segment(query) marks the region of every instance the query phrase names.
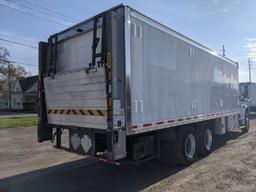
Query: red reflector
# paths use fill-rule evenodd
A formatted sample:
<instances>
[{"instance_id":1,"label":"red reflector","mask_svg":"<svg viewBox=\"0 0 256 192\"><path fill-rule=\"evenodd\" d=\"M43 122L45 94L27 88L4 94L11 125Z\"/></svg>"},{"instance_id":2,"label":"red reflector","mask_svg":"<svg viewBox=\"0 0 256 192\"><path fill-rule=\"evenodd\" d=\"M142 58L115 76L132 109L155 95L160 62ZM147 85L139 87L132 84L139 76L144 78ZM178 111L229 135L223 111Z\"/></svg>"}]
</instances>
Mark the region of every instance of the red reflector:
<instances>
[{"instance_id":1,"label":"red reflector","mask_svg":"<svg viewBox=\"0 0 256 192\"><path fill-rule=\"evenodd\" d=\"M112 74L110 70L108 73L108 80L112 80Z\"/></svg>"},{"instance_id":2,"label":"red reflector","mask_svg":"<svg viewBox=\"0 0 256 192\"><path fill-rule=\"evenodd\" d=\"M139 126L135 125L131 127L134 129L139 128L137 127Z\"/></svg>"},{"instance_id":3,"label":"red reflector","mask_svg":"<svg viewBox=\"0 0 256 192\"><path fill-rule=\"evenodd\" d=\"M164 124L164 122L158 122L155 124L159 125Z\"/></svg>"},{"instance_id":4,"label":"red reflector","mask_svg":"<svg viewBox=\"0 0 256 192\"><path fill-rule=\"evenodd\" d=\"M147 127L152 126L152 123L147 123L143 124L143 127Z\"/></svg>"},{"instance_id":5,"label":"red reflector","mask_svg":"<svg viewBox=\"0 0 256 192\"><path fill-rule=\"evenodd\" d=\"M112 119L112 110L109 110L108 113L108 118L111 119Z\"/></svg>"},{"instance_id":6,"label":"red reflector","mask_svg":"<svg viewBox=\"0 0 256 192\"><path fill-rule=\"evenodd\" d=\"M108 106L112 106L112 97L108 97Z\"/></svg>"}]
</instances>

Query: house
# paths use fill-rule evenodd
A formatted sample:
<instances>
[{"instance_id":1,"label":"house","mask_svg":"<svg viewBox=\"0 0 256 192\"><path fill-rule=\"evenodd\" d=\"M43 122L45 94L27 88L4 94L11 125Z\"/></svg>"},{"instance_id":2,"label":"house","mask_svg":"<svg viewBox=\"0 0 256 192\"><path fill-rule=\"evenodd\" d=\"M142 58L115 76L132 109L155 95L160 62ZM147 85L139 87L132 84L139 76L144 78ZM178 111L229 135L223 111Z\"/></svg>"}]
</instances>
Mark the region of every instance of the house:
<instances>
[{"instance_id":1,"label":"house","mask_svg":"<svg viewBox=\"0 0 256 192\"><path fill-rule=\"evenodd\" d=\"M0 93L0 110L5 110L9 108L9 94L4 92L2 93Z\"/></svg>"},{"instance_id":2,"label":"house","mask_svg":"<svg viewBox=\"0 0 256 192\"><path fill-rule=\"evenodd\" d=\"M15 110L22 110L31 111L35 111L37 110L38 98L38 76L33 76L25 78L16 80L13 87L11 99L12 100L11 104L11 108Z\"/></svg>"}]
</instances>

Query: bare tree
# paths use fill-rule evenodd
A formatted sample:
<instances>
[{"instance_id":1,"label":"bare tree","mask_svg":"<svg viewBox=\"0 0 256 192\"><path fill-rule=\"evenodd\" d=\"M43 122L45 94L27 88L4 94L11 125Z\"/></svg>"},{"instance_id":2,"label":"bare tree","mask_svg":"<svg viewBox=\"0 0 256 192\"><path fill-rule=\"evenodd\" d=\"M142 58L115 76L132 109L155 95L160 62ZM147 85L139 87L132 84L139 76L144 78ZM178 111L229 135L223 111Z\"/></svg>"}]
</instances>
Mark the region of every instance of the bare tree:
<instances>
[{"instance_id":1,"label":"bare tree","mask_svg":"<svg viewBox=\"0 0 256 192\"><path fill-rule=\"evenodd\" d=\"M13 82L19 78L22 78L28 76L30 73L26 71L24 67L10 62L10 53L7 48L3 47L0 47L0 91L7 91L9 86L9 82L7 81L10 81L10 84L13 85Z\"/></svg>"},{"instance_id":2,"label":"bare tree","mask_svg":"<svg viewBox=\"0 0 256 192\"><path fill-rule=\"evenodd\" d=\"M7 48L3 47L0 47L0 92L8 92L9 98L9 109L11 109L11 102L12 86L17 79L20 78L26 77L29 73L25 70L25 68L19 65L17 65L9 60L10 56L10 53Z\"/></svg>"},{"instance_id":3,"label":"bare tree","mask_svg":"<svg viewBox=\"0 0 256 192\"><path fill-rule=\"evenodd\" d=\"M6 47L0 47L0 91L6 91L8 87L7 82L7 75L6 75L8 72L8 67L10 54Z\"/></svg>"}]
</instances>

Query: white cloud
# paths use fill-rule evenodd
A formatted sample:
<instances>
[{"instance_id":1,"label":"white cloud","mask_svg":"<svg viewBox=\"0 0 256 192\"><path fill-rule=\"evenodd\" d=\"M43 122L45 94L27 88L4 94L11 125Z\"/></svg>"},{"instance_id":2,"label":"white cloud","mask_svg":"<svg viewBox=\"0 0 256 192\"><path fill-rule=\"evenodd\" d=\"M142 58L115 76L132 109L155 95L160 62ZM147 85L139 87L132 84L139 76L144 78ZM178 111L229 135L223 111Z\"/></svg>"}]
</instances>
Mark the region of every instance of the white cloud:
<instances>
[{"instance_id":1,"label":"white cloud","mask_svg":"<svg viewBox=\"0 0 256 192\"><path fill-rule=\"evenodd\" d=\"M249 80L249 75L248 62L248 58L250 58L252 62L251 61L252 68L251 72L252 76L252 81L255 82L256 82L256 38L252 37L254 38L248 38L244 40L244 47L243 45L244 54L239 57L238 59L239 63L239 78L240 82L248 82Z\"/></svg>"},{"instance_id":2,"label":"white cloud","mask_svg":"<svg viewBox=\"0 0 256 192\"><path fill-rule=\"evenodd\" d=\"M239 4L241 2L238 0L236 1L235 1L230 5L234 6Z\"/></svg>"},{"instance_id":3,"label":"white cloud","mask_svg":"<svg viewBox=\"0 0 256 192\"><path fill-rule=\"evenodd\" d=\"M203 12L199 14L197 13L192 15L192 17L197 18L197 17L210 16L220 14L224 14L230 11L240 3L240 1L239 0L235 0L237 1L229 2L224 7L222 4L214 5L215 7L217 6L218 8L213 9L211 6L210 9ZM218 0L213 0L214 3L218 3L220 1Z\"/></svg>"},{"instance_id":4,"label":"white cloud","mask_svg":"<svg viewBox=\"0 0 256 192\"><path fill-rule=\"evenodd\" d=\"M256 38L247 38L246 41L252 42L256 41Z\"/></svg>"},{"instance_id":5,"label":"white cloud","mask_svg":"<svg viewBox=\"0 0 256 192\"><path fill-rule=\"evenodd\" d=\"M225 13L229 11L229 10L230 9L226 8L221 10L223 11L221 12Z\"/></svg>"},{"instance_id":6,"label":"white cloud","mask_svg":"<svg viewBox=\"0 0 256 192\"><path fill-rule=\"evenodd\" d=\"M256 60L256 38L250 38L246 39L246 41L244 47L246 50L245 54L247 57L253 59L251 60Z\"/></svg>"},{"instance_id":7,"label":"white cloud","mask_svg":"<svg viewBox=\"0 0 256 192\"><path fill-rule=\"evenodd\" d=\"M0 4L4 5L5 6L17 9L19 9L18 5L12 2L5 0L0 0Z\"/></svg>"},{"instance_id":8,"label":"white cloud","mask_svg":"<svg viewBox=\"0 0 256 192\"><path fill-rule=\"evenodd\" d=\"M239 68L239 82L248 82L249 81L249 77L248 68Z\"/></svg>"}]
</instances>

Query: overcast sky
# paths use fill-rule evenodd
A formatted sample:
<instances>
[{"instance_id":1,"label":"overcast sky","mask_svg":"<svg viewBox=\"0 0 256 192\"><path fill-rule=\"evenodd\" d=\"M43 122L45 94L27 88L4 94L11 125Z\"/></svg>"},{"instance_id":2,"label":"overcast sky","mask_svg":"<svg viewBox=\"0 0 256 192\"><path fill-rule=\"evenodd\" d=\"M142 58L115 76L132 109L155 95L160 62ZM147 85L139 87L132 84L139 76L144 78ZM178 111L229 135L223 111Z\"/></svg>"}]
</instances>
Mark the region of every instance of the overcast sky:
<instances>
[{"instance_id":1,"label":"overcast sky","mask_svg":"<svg viewBox=\"0 0 256 192\"><path fill-rule=\"evenodd\" d=\"M150 17L218 52L220 52L224 43L226 50L226 56L240 63L240 81L248 81L248 56L254 59L252 70L252 80L256 82L256 0L162 0L154 1L142 0L140 1L123 1L122 3L129 5ZM120 1L112 0L92 0L94 1L78 0L67 1L59 0L0 0L0 39L9 40L33 46L37 46L38 41L46 41L49 35L60 31L82 20L84 20L98 13L114 6L120 3ZM0 40L0 46L5 46L11 51L11 60L37 65L37 49L14 44ZM25 66L33 74L37 74L37 68L32 66ZM58 13L58 17L53 17L55 13L46 11L48 9Z\"/></svg>"}]
</instances>

